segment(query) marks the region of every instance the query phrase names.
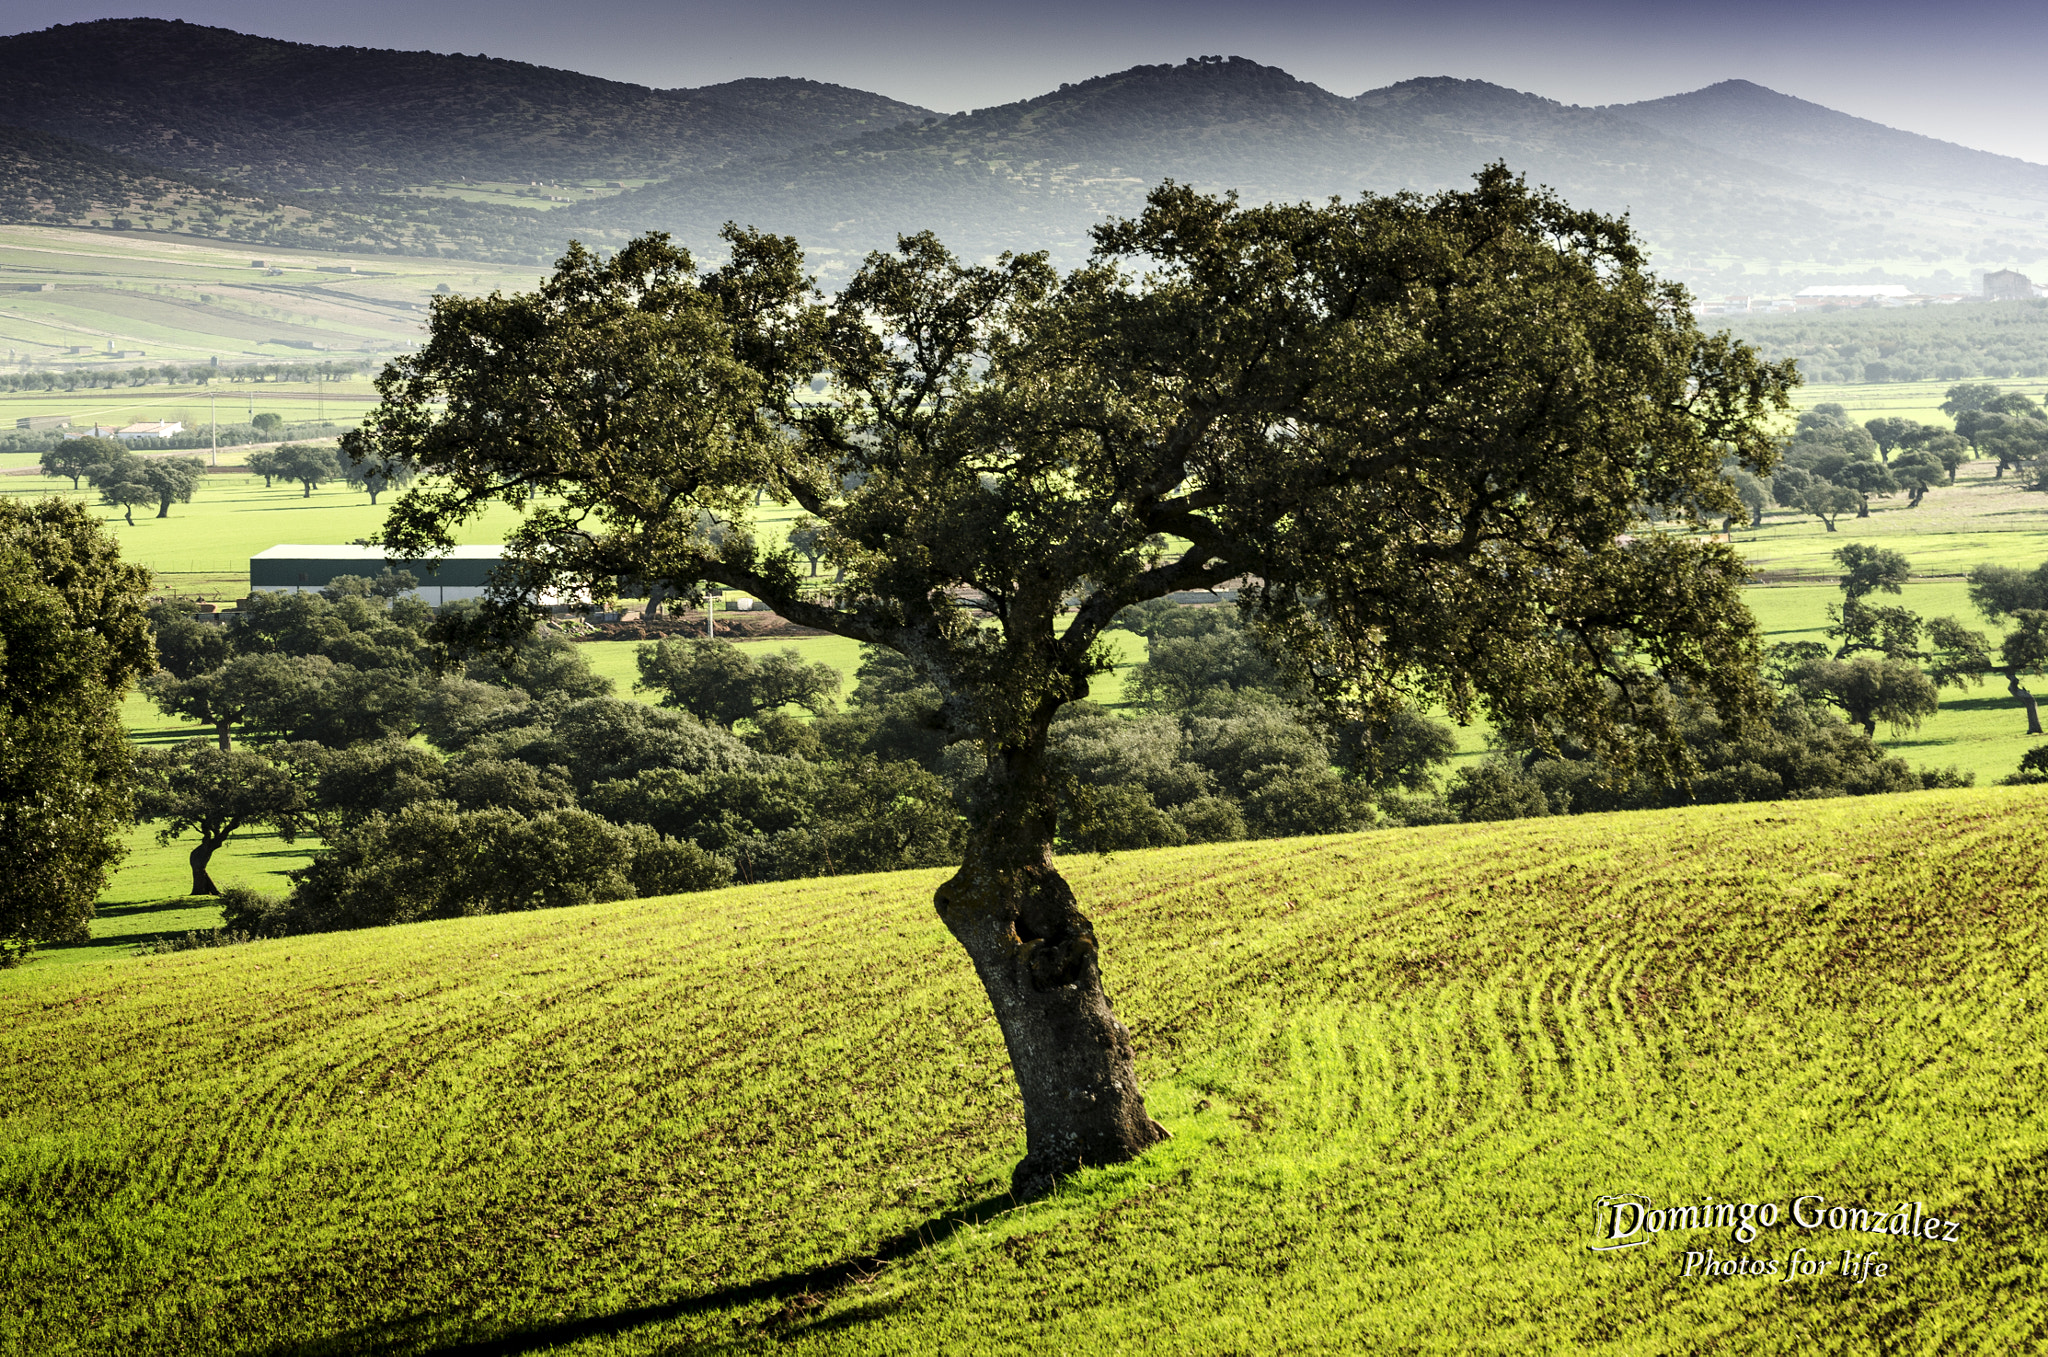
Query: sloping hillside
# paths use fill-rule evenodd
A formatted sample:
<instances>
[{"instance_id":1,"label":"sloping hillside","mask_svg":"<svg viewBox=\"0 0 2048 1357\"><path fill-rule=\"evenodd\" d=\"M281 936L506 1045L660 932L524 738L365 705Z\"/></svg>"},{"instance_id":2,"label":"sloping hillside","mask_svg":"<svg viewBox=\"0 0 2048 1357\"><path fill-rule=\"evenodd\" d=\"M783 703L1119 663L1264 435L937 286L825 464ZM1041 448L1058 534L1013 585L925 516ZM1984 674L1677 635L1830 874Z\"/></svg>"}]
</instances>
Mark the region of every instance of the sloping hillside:
<instances>
[{"instance_id":1,"label":"sloping hillside","mask_svg":"<svg viewBox=\"0 0 2048 1357\"><path fill-rule=\"evenodd\" d=\"M1610 107L1605 112L1737 156L1802 175L1843 183L1911 186L1929 192L1966 192L2048 200L2048 167L1888 127L1742 80L1727 80L1699 90L1660 99Z\"/></svg>"},{"instance_id":2,"label":"sloping hillside","mask_svg":"<svg viewBox=\"0 0 2048 1357\"><path fill-rule=\"evenodd\" d=\"M666 176L716 164L736 156L775 154L923 115L927 111L866 92L811 81L747 80L701 90L662 91L488 56L316 46L159 19L121 19L69 25L0 38L0 122L35 128L167 165L275 190L380 189L465 177L487 180Z\"/></svg>"},{"instance_id":3,"label":"sloping hillside","mask_svg":"<svg viewBox=\"0 0 2048 1357\"><path fill-rule=\"evenodd\" d=\"M431 204L366 194L270 194L174 171L47 133L0 125L0 222L26 225L155 230L264 246L430 256L441 254L528 264L552 258L566 238L534 212L461 202ZM607 239L602 233L589 232L594 243Z\"/></svg>"},{"instance_id":4,"label":"sloping hillside","mask_svg":"<svg viewBox=\"0 0 2048 1357\"><path fill-rule=\"evenodd\" d=\"M1086 1174L1055 1199L1019 1208L997 1194L1022 1141L1002 1048L969 968L930 910L937 873L840 879L259 944L122 963L0 996L0 1348L47 1353L542 1351L962 1351L2028 1351L2048 1341L2039 1221L2048 1209L2048 791L1994 790L1463 826L1079 859L1065 864L1101 932L1108 982L1136 1043L1150 1107L1175 1135L1138 1164ZM1599 1197L1644 1196L1666 1226L1627 1250L1596 1252ZM1660 1213L1721 1203L1774 1205L1754 1239ZM1826 1267L1788 1280L1795 1256Z\"/></svg>"},{"instance_id":5,"label":"sloping hillside","mask_svg":"<svg viewBox=\"0 0 2048 1357\"><path fill-rule=\"evenodd\" d=\"M1753 260L1823 270L1862 260L1941 256L1955 244L1923 221L1873 223L1864 203L1832 183L1731 155L1609 111L1579 108L1477 81L1417 78L1347 100L1255 61L1233 58L1131 68L1021 102L885 130L775 158L752 159L560 212L558 222L627 231L657 227L704 245L729 218L798 236L823 259L890 246L897 235L931 228L963 255L1048 248L1062 263L1085 255L1092 223L1137 210L1146 191L1166 177L1260 201L1467 187L1480 166L1499 159L1584 207L1631 216L1669 275L1706 283Z\"/></svg>"}]
</instances>

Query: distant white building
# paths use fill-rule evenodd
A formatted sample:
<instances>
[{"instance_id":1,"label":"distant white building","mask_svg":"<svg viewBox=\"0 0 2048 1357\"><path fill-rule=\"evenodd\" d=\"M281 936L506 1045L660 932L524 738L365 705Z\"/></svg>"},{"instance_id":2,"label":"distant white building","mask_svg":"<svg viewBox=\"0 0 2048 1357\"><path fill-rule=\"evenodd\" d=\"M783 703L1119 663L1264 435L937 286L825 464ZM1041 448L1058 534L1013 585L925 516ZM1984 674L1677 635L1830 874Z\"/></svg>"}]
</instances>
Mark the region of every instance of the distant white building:
<instances>
[{"instance_id":1,"label":"distant white building","mask_svg":"<svg viewBox=\"0 0 2048 1357\"><path fill-rule=\"evenodd\" d=\"M128 440L151 438L167 438L181 432L184 428L182 422L170 421L139 422L115 430L114 435L117 439Z\"/></svg>"}]
</instances>

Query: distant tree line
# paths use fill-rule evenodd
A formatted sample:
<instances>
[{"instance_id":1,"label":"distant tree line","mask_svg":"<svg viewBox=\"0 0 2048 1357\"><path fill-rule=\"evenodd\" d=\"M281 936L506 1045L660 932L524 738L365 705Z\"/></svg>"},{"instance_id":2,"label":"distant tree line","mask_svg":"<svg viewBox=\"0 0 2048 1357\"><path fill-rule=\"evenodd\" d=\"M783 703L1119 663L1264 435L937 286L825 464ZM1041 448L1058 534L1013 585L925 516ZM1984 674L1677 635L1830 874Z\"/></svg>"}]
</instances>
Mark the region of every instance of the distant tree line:
<instances>
[{"instance_id":1,"label":"distant tree line","mask_svg":"<svg viewBox=\"0 0 2048 1357\"><path fill-rule=\"evenodd\" d=\"M1833 533L1842 514L1868 518L1872 499L1904 495L1908 508L1917 508L1931 491L1954 482L1958 468L1970 458L1995 458L1994 479L2013 471L2027 490L2048 490L2048 411L2023 392L2005 392L1992 383L1963 383L1950 387L1940 408L1954 420L1952 430L1900 417L1878 417L1856 425L1840 403L1822 403L1799 415L1794 430L1780 442L1780 462L1771 475L1761 478L1731 464L1723 469L1757 525L1770 504L1813 516Z\"/></svg>"},{"instance_id":2,"label":"distant tree line","mask_svg":"<svg viewBox=\"0 0 2048 1357\"><path fill-rule=\"evenodd\" d=\"M39 466L45 476L70 479L73 490L82 490L81 481L99 494L100 502L120 508L132 527L134 507L154 505L159 518L168 517L171 503L188 503L208 472L201 458L139 456L132 444L100 435L63 439L43 451ZM320 485L340 481L367 493L373 506L382 492L409 484L417 476L415 467L371 454L359 457L330 448L290 443L247 454L247 471L264 478L266 489L278 481L299 486L307 499ZM260 429L273 434L283 426L274 415Z\"/></svg>"},{"instance_id":3,"label":"distant tree line","mask_svg":"<svg viewBox=\"0 0 2048 1357\"><path fill-rule=\"evenodd\" d=\"M340 381L362 374L374 365L367 359L225 365L169 363L122 368L83 364L73 367L0 373L0 391L24 392L143 386L159 383L174 385L208 385L219 380L231 383Z\"/></svg>"},{"instance_id":4,"label":"distant tree line","mask_svg":"<svg viewBox=\"0 0 2048 1357\"><path fill-rule=\"evenodd\" d=\"M224 937L318 931L842 873L946 865L958 859L983 764L972 744L947 744L936 723L940 696L895 653L869 648L843 705L833 668L722 641L661 641L638 648L640 684L659 705L618 698L567 638L538 630L510 650L459 657L466 609L436 615L409 595L413 577L388 570L376 578L341 578L319 593L258 595L220 624L160 604L151 615L162 668L142 686L161 711L209 726L210 737L140 754L140 808L166 841L189 840L194 893L215 893L210 861L233 833L258 826L326 841L283 898L230 890ZM1543 748L1539 732L1516 732L1505 751L1442 781L1456 742L1445 724L1413 711L1373 728L1339 722L1289 679L1234 607L1191 607L1158 601L1127 610L1118 625L1148 639L1149 655L1127 678L1134 714L1076 702L1057 720L1051 745L1062 797L1057 840L1070 851L1105 851L1639 806L1892 791L1968 783L1952 773L1914 772L1830 710L1830 697L1792 683L1767 728L1732 734L1702 704L1669 694L1701 770L1689 787L1608 783L1584 750Z\"/></svg>"},{"instance_id":5,"label":"distant tree line","mask_svg":"<svg viewBox=\"0 0 2048 1357\"><path fill-rule=\"evenodd\" d=\"M1898 594L1911 576L1910 562L1896 550L1852 542L1837 550L1843 602L1831 608L1827 642L1792 642L1770 647L1768 668L1780 695L1766 727L1740 732L1727 729L1707 707L1680 690L1663 694L1699 767L1689 786L1666 786L1648 778L1614 778L1574 744L1531 728L1507 731L1503 750L1454 776L1445 800L1461 819L1498 819L1722 801L1796 799L1968 786L1974 777L1951 769L1916 769L1874 744L1878 724L1903 734L1939 709L1939 690L2002 683L2031 736L2044 733L2030 679L2048 673L2048 561L2031 570L1985 563L1968 573L1969 598L1981 617L2005 629L1996 640L1951 617L1925 619L1907 608L1872 601L1879 594ZM2048 744L2029 751L2008 783L2048 783Z\"/></svg>"},{"instance_id":6,"label":"distant tree line","mask_svg":"<svg viewBox=\"0 0 2048 1357\"><path fill-rule=\"evenodd\" d=\"M1850 383L2048 377L2048 299L1903 308L1841 309L1784 316L1727 317L1726 328L1771 359L1795 358L1809 381Z\"/></svg>"}]
</instances>

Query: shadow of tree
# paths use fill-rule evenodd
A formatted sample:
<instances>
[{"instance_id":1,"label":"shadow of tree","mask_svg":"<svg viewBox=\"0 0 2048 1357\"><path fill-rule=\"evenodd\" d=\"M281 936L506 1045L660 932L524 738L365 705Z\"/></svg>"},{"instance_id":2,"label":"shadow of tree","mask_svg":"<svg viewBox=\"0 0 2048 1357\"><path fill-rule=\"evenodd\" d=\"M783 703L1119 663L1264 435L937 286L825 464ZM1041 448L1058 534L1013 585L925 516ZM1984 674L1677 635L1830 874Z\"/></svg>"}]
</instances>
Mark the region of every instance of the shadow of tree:
<instances>
[{"instance_id":1,"label":"shadow of tree","mask_svg":"<svg viewBox=\"0 0 2048 1357\"><path fill-rule=\"evenodd\" d=\"M784 1302L764 1325L782 1331L800 1323L849 1286L872 1279L887 1266L943 1242L964 1227L982 1224L1019 1204L1005 1192L938 1215L880 1243L873 1250L852 1259L718 1289L698 1295L608 1313L518 1327L484 1339L434 1343L425 1333L446 1323L450 1316L418 1315L309 1343L299 1342L269 1350L273 1357L310 1357L314 1354L362 1354L366 1357L395 1357L399 1354L427 1354L431 1357L516 1357L579 1341L617 1336L640 1328L690 1316L765 1302ZM884 1316L897 1307L894 1301L863 1306L810 1327L811 1333L843 1329Z\"/></svg>"}]
</instances>

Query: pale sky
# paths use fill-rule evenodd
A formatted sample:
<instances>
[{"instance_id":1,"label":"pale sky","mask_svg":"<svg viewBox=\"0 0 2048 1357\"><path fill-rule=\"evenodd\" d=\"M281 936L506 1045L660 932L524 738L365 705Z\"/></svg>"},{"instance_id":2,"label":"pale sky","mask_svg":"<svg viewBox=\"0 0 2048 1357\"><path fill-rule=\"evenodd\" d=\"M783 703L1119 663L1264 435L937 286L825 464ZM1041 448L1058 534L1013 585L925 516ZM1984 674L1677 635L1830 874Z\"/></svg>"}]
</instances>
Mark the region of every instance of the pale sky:
<instances>
[{"instance_id":1,"label":"pale sky","mask_svg":"<svg viewBox=\"0 0 2048 1357\"><path fill-rule=\"evenodd\" d=\"M1140 63L1177 62L1190 55L1245 55L1346 96L1421 74L1482 79L1577 104L1628 103L1739 77L1899 128L2048 164L2048 84L2038 64L2048 35L2048 4L1979 0L1941 5L1740 0L1712 4L1602 0L1439 0L1434 4L1279 0L1254 5L1130 0L1042 0L1038 2L789 0L771 4L660 0L413 0L127 0L9 0L1 25L14 32L92 18L153 15L312 43L483 53L661 87L705 85L744 76L794 75L859 87L944 111L993 106Z\"/></svg>"}]
</instances>

